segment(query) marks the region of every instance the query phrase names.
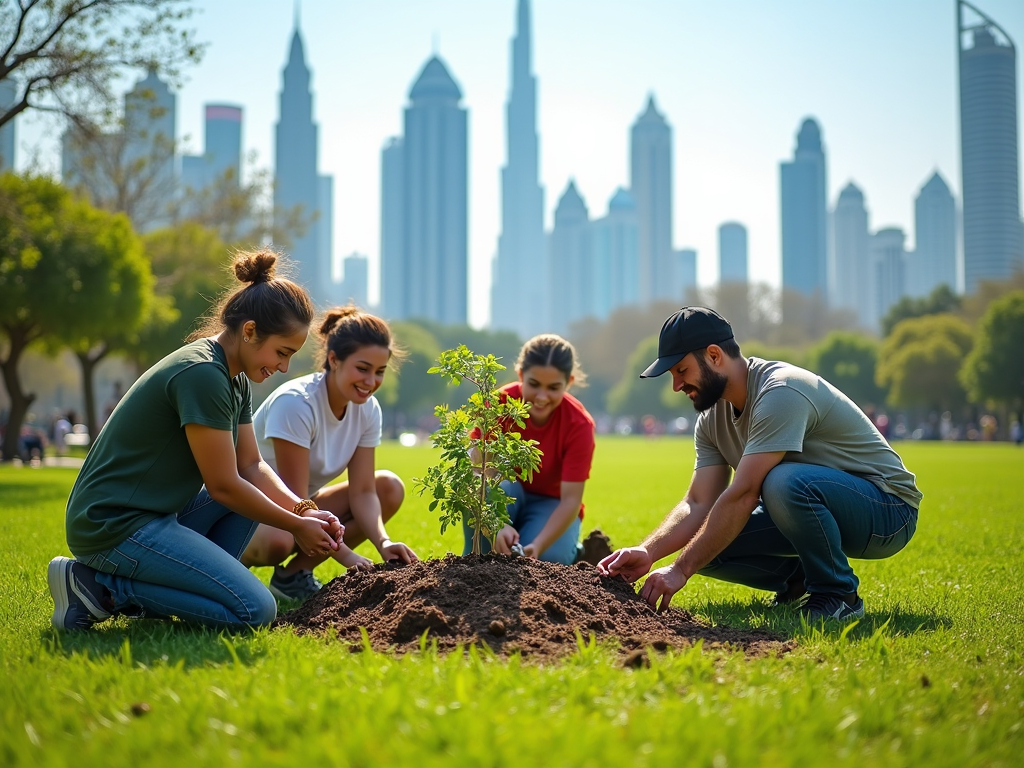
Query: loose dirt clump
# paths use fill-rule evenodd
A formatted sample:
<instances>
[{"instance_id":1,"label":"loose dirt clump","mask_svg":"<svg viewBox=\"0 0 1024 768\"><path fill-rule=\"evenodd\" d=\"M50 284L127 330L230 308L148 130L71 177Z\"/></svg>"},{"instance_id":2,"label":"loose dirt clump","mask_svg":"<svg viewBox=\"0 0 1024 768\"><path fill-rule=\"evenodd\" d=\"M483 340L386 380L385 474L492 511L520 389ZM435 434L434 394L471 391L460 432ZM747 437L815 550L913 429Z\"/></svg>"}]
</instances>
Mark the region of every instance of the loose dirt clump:
<instances>
[{"instance_id":1,"label":"loose dirt clump","mask_svg":"<svg viewBox=\"0 0 1024 768\"><path fill-rule=\"evenodd\" d=\"M557 658L577 651L577 632L586 640L592 633L598 641L615 640L624 654L648 648L686 647L701 639L706 647L733 646L755 655L786 651L790 646L766 631L708 627L678 608L659 615L623 579L600 576L592 566L583 562L570 567L533 560L492 554L483 556L448 556L439 560L426 560L398 568L379 565L369 573L351 572L330 582L298 608L277 619L276 626L292 626L298 634L323 634L333 629L339 639L356 650L362 646L360 627L364 627L374 650L404 652L418 649L423 632L442 652L475 643L488 645L497 655L519 654L537 661Z\"/></svg>"}]
</instances>

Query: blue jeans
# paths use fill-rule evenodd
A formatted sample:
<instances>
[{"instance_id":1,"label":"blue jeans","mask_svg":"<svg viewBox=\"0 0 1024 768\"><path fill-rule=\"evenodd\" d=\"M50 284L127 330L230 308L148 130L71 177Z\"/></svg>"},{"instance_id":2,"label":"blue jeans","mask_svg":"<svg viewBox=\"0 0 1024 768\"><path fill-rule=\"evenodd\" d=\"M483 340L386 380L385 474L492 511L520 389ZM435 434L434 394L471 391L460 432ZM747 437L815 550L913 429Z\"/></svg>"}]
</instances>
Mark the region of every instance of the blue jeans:
<instances>
[{"instance_id":1,"label":"blue jeans","mask_svg":"<svg viewBox=\"0 0 1024 768\"><path fill-rule=\"evenodd\" d=\"M111 549L79 559L82 563L99 571L96 580L111 591L116 613L165 617L174 615L185 621L217 627L237 628L270 624L276 616L276 600L257 577L238 561L257 527L256 522L238 515L212 499L204 488L180 513L158 517Z\"/></svg>"},{"instance_id":2,"label":"blue jeans","mask_svg":"<svg viewBox=\"0 0 1024 768\"><path fill-rule=\"evenodd\" d=\"M526 493L521 483L514 481L506 481L501 484L502 489L514 500L506 507L510 517L510 525L520 533L520 544L525 546L531 543L541 531L560 501L560 499L547 496ZM581 525L581 520L577 514L566 531L547 548L540 556L541 560L569 565L575 561ZM469 554L472 550L473 529L464 523L464 554ZM490 542L482 536L481 549L484 554L490 551Z\"/></svg>"},{"instance_id":3,"label":"blue jeans","mask_svg":"<svg viewBox=\"0 0 1024 768\"><path fill-rule=\"evenodd\" d=\"M918 511L897 496L885 492L868 480L832 468L798 463L781 463L769 472L762 486L761 503L735 540L699 572L703 575L760 589L781 592L785 590L787 580L803 567L806 590L811 593L848 594L857 591L859 581L849 562L849 558L880 559L894 555L906 546L916 530Z\"/></svg>"}]
</instances>

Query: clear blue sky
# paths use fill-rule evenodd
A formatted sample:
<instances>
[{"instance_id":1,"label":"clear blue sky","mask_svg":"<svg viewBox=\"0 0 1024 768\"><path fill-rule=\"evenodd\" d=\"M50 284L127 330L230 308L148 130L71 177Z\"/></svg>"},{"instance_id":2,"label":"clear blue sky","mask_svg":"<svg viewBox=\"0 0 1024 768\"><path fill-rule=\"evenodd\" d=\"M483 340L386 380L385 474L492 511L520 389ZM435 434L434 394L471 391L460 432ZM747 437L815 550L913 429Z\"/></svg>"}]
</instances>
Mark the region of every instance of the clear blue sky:
<instances>
[{"instance_id":1,"label":"clear blue sky","mask_svg":"<svg viewBox=\"0 0 1024 768\"><path fill-rule=\"evenodd\" d=\"M570 177L574 177L593 217L603 215L616 186L628 184L628 130L652 92L674 129L674 238L676 247L697 247L701 283L717 279L717 226L736 219L749 228L752 278L778 285L780 281L778 162L790 157L800 121L810 114L820 121L826 146L830 203L851 179L865 192L872 227L903 226L913 246L913 196L937 168L957 195L960 189L954 0L556 0L533 0L534 69L539 79L539 130L547 222ZM499 170L505 161L504 107L508 90L510 40L514 30L516 0L302 0L301 26L313 78L315 118L320 127L320 171L335 175L335 259L357 250L371 257L371 282L375 284L379 242L380 149L387 137L399 133L409 86L435 47L462 88L470 122L470 199L471 321L480 326L487 318L489 274L500 226ZM195 19L200 37L211 44L202 63L191 71L178 100L179 134L190 134L194 150L202 141L202 104L212 101L236 102L245 108L244 146L258 151L261 165L271 167L281 74L293 28L294 4L289 0L217 0L206 3ZM976 0L977 4L1024 47L1024 1ZM37 141L43 156L51 152L36 125L20 129L21 143ZM1018 49L1018 92L1023 89Z\"/></svg>"}]
</instances>

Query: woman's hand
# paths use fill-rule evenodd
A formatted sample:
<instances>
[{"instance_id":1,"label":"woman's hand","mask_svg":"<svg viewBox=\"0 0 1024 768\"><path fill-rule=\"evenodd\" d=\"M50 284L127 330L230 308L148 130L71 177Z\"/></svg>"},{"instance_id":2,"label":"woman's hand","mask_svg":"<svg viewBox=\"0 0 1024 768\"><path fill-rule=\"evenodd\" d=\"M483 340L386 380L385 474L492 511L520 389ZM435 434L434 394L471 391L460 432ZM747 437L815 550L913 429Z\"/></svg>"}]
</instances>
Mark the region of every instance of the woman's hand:
<instances>
[{"instance_id":1,"label":"woman's hand","mask_svg":"<svg viewBox=\"0 0 1024 768\"><path fill-rule=\"evenodd\" d=\"M345 527L336 516L328 510L314 509L304 509L301 516L320 520L325 525L325 529L338 545L342 542Z\"/></svg>"},{"instance_id":2,"label":"woman's hand","mask_svg":"<svg viewBox=\"0 0 1024 768\"><path fill-rule=\"evenodd\" d=\"M379 550L383 560L387 562L398 560L406 564L417 562L418 558L412 549L403 543L399 542L393 542L386 538L381 544Z\"/></svg>"},{"instance_id":3,"label":"woman's hand","mask_svg":"<svg viewBox=\"0 0 1024 768\"><path fill-rule=\"evenodd\" d=\"M330 523L315 516L294 517L291 532L298 547L304 554L316 557L323 557L338 549L339 545L330 532L331 527Z\"/></svg>"},{"instance_id":4,"label":"woman's hand","mask_svg":"<svg viewBox=\"0 0 1024 768\"><path fill-rule=\"evenodd\" d=\"M505 525L501 531L499 531L495 538L493 547L496 552L507 555L511 554L511 546L519 542L519 532L509 525Z\"/></svg>"},{"instance_id":5,"label":"woman's hand","mask_svg":"<svg viewBox=\"0 0 1024 768\"><path fill-rule=\"evenodd\" d=\"M372 561L352 551L350 558L349 556L344 559L342 564L350 571L363 572L373 571L374 565Z\"/></svg>"}]
</instances>

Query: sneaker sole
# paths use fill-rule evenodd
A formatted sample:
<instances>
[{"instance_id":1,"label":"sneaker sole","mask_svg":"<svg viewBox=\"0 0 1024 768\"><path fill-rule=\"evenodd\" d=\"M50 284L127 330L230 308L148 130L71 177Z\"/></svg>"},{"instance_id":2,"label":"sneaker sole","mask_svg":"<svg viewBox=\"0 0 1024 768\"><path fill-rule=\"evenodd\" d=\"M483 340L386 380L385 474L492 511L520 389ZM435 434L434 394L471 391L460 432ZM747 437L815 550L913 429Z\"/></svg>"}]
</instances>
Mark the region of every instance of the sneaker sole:
<instances>
[{"instance_id":1,"label":"sneaker sole","mask_svg":"<svg viewBox=\"0 0 1024 768\"><path fill-rule=\"evenodd\" d=\"M289 594L284 592L272 584L267 586L269 590L277 599L292 601L303 601L317 593L315 592L311 592L307 594L300 596Z\"/></svg>"},{"instance_id":2,"label":"sneaker sole","mask_svg":"<svg viewBox=\"0 0 1024 768\"><path fill-rule=\"evenodd\" d=\"M67 587L68 583L68 572L73 561L69 558L63 557L57 557L49 562L47 573L48 584L55 606L51 621L55 629L66 630L65 621L70 605Z\"/></svg>"}]
</instances>

